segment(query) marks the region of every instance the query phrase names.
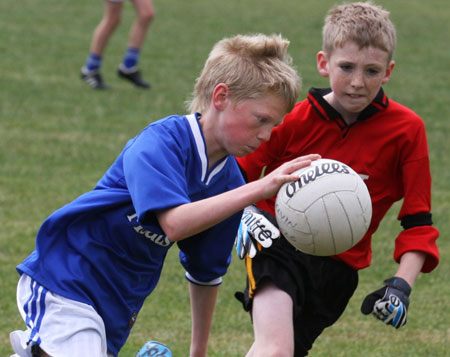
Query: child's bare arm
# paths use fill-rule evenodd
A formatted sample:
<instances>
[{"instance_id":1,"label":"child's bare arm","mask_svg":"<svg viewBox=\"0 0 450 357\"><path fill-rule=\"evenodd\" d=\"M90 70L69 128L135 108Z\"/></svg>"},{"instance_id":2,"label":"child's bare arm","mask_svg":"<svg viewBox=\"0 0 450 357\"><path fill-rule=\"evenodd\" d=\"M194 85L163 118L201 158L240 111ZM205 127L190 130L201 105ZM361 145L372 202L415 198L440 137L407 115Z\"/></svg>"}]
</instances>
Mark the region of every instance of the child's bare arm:
<instances>
[{"instance_id":1,"label":"child's bare arm","mask_svg":"<svg viewBox=\"0 0 450 357\"><path fill-rule=\"evenodd\" d=\"M263 199L273 197L284 183L297 180L297 176L291 173L310 164L312 160L320 159L320 155L313 154L297 158L284 164L260 180L254 181L233 190L202 200L182 205L158 212L157 217L162 228L171 241L178 241L194 235L219 223L249 205Z\"/></svg>"}]
</instances>

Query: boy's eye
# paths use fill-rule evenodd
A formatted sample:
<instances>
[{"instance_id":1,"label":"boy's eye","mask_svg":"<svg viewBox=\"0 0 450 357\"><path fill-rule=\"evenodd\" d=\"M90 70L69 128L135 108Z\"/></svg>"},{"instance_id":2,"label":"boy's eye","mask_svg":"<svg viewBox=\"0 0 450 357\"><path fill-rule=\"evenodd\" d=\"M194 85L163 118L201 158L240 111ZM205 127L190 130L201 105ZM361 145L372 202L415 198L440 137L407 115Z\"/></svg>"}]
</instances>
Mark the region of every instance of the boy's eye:
<instances>
[{"instance_id":1,"label":"boy's eye","mask_svg":"<svg viewBox=\"0 0 450 357\"><path fill-rule=\"evenodd\" d=\"M343 71L348 72L350 72L352 70L352 66L347 64L343 65L340 65L340 67Z\"/></svg>"},{"instance_id":2,"label":"boy's eye","mask_svg":"<svg viewBox=\"0 0 450 357\"><path fill-rule=\"evenodd\" d=\"M381 72L377 69L373 69L375 68L371 69L368 69L367 72L369 75L374 76L378 75Z\"/></svg>"},{"instance_id":3,"label":"boy's eye","mask_svg":"<svg viewBox=\"0 0 450 357\"><path fill-rule=\"evenodd\" d=\"M258 121L260 124L264 124L267 123L267 119L263 117L258 117Z\"/></svg>"}]
</instances>

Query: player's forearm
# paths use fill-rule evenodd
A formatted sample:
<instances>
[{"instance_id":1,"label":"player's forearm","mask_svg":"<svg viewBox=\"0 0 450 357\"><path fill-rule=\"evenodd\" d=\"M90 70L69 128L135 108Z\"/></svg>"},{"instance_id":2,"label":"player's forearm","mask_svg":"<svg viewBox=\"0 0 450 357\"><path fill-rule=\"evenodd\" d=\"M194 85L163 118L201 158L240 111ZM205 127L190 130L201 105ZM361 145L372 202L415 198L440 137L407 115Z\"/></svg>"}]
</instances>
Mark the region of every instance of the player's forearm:
<instances>
[{"instance_id":1,"label":"player's forearm","mask_svg":"<svg viewBox=\"0 0 450 357\"><path fill-rule=\"evenodd\" d=\"M164 231L171 241L178 241L184 239L207 229L217 224L243 209L247 206L262 199L262 182L256 181L230 191L202 200L182 205L165 211L158 214L158 219Z\"/></svg>"},{"instance_id":2,"label":"player's forearm","mask_svg":"<svg viewBox=\"0 0 450 357\"><path fill-rule=\"evenodd\" d=\"M247 206L263 199L273 197L284 183L297 180L298 176L292 173L301 168L310 165L311 161L321 158L316 154L312 154L297 158L285 163L269 174L261 179L215 196L198 201L182 205L163 211L157 213L159 223L170 240L177 241L192 236L221 222L235 213L243 209Z\"/></svg>"},{"instance_id":3,"label":"player's forearm","mask_svg":"<svg viewBox=\"0 0 450 357\"><path fill-rule=\"evenodd\" d=\"M426 258L426 254L422 252L416 251L411 251L403 254L401 258L399 266L397 272L395 276L403 278L412 287L420 272L422 268Z\"/></svg>"},{"instance_id":4,"label":"player's forearm","mask_svg":"<svg viewBox=\"0 0 450 357\"><path fill-rule=\"evenodd\" d=\"M212 324L214 310L218 292L218 286L200 286L190 283L190 299L191 303L192 325L191 338L190 357L206 357L208 340Z\"/></svg>"}]
</instances>

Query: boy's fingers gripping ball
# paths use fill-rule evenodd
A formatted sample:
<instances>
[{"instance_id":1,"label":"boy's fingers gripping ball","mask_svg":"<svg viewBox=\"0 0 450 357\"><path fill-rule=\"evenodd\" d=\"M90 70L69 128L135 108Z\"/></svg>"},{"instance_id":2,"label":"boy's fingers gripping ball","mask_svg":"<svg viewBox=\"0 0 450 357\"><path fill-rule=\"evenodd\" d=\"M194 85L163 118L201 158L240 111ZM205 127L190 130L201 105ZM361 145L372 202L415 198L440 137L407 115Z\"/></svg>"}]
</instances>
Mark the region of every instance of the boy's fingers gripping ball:
<instances>
[{"instance_id":1,"label":"boy's fingers gripping ball","mask_svg":"<svg viewBox=\"0 0 450 357\"><path fill-rule=\"evenodd\" d=\"M172 353L170 349L170 348L163 344L156 341L149 341L145 343L145 344L138 352L135 357L172 357Z\"/></svg>"}]
</instances>

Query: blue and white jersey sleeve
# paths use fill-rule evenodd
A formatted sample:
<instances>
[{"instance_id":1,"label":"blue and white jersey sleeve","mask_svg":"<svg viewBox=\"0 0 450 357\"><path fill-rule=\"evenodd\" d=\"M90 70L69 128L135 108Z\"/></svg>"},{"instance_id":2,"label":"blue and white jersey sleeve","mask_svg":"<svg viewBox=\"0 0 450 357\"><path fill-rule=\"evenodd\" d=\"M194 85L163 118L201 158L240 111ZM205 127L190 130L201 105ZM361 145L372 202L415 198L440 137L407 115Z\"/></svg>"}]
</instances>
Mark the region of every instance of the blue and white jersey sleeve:
<instances>
[{"instance_id":1,"label":"blue and white jersey sleeve","mask_svg":"<svg viewBox=\"0 0 450 357\"><path fill-rule=\"evenodd\" d=\"M156 124L148 127L123 151L123 165L124 177L134 206L139 219L144 224L149 218L148 213L154 211L168 208L191 202L188 193L186 182L186 169L190 159L188 155L189 136L187 132L182 130L172 130L172 125L160 125ZM174 122L173 127L182 124Z\"/></svg>"},{"instance_id":2,"label":"blue and white jersey sleeve","mask_svg":"<svg viewBox=\"0 0 450 357\"><path fill-rule=\"evenodd\" d=\"M245 183L234 158L229 156L221 160L212 167L209 167L202 131L197 116L191 115L177 120L169 118L151 125L126 146L123 155L123 169L127 186L140 222L148 224L155 220L154 211L204 199L231 190ZM241 213L239 212L218 225L196 235L179 242L180 260L186 271L186 278L195 284L208 285L220 284L230 262L232 248Z\"/></svg>"}]
</instances>

